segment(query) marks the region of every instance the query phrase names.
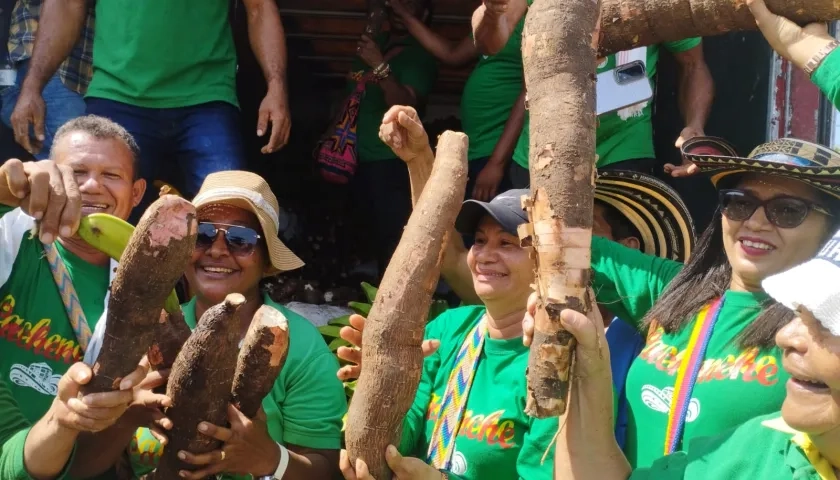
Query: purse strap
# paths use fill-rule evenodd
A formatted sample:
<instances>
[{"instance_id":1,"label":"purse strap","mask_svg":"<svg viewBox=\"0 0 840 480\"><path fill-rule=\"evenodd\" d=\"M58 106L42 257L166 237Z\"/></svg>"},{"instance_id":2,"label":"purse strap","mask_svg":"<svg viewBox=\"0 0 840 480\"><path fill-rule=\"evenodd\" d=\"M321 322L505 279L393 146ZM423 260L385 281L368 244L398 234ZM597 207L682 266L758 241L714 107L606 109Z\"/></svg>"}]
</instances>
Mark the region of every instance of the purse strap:
<instances>
[{"instance_id":1,"label":"purse strap","mask_svg":"<svg viewBox=\"0 0 840 480\"><path fill-rule=\"evenodd\" d=\"M435 423L427 455L427 463L439 470L449 470L456 437L459 431L465 408L486 334L485 318L482 318L467 336L456 357L455 366L450 375L442 400L440 412Z\"/></svg>"},{"instance_id":2,"label":"purse strap","mask_svg":"<svg viewBox=\"0 0 840 480\"><path fill-rule=\"evenodd\" d=\"M52 244L42 244L53 278L58 289L67 314L82 352L86 351L91 338L92 334L74 287L68 271L63 261L58 254L56 247Z\"/></svg>"}]
</instances>

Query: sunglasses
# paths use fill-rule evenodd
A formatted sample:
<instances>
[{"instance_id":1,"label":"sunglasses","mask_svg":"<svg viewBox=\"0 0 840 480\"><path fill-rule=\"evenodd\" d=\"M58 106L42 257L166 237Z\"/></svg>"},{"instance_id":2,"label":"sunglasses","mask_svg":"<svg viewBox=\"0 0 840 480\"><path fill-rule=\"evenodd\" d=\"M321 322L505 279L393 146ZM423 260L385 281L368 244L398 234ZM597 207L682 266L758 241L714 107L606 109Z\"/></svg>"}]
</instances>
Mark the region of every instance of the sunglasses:
<instances>
[{"instance_id":1,"label":"sunglasses","mask_svg":"<svg viewBox=\"0 0 840 480\"><path fill-rule=\"evenodd\" d=\"M206 250L212 246L220 232L224 232L224 236L227 247L231 254L239 256L247 256L253 253L258 242L261 237L254 229L247 227L235 225L218 224L202 222L198 224L198 233L196 241L196 248L200 250ZM221 228L216 225L220 225L226 228Z\"/></svg>"},{"instance_id":2,"label":"sunglasses","mask_svg":"<svg viewBox=\"0 0 840 480\"><path fill-rule=\"evenodd\" d=\"M788 196L780 196L763 201L745 191L730 189L719 191L719 202L722 213L729 219L735 221L745 221L751 217L759 207L762 207L769 222L777 227L787 229L794 228L802 224L812 210L828 216L833 216L826 209L817 204L799 198Z\"/></svg>"}]
</instances>

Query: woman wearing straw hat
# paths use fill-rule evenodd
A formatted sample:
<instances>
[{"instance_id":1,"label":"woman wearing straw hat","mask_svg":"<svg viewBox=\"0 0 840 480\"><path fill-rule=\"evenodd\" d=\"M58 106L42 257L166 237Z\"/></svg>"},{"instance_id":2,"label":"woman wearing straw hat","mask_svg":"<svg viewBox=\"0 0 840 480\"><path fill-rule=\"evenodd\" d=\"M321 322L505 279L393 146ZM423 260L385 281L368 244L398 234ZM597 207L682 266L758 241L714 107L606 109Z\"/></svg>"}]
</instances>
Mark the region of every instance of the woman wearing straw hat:
<instances>
[{"instance_id":1,"label":"woman wearing straw hat","mask_svg":"<svg viewBox=\"0 0 840 480\"><path fill-rule=\"evenodd\" d=\"M229 407L230 428L202 423L198 430L222 442L222 448L206 454L194 455L189 452L179 452L185 462L196 465L196 471L184 473L183 478L200 478L219 473L233 473L289 479L329 478L335 474L341 439L341 421L346 409L346 399L342 385L336 377L338 364L315 327L304 318L274 302L260 290L260 282L265 277L301 267L304 263L286 247L278 237L278 217L280 209L276 198L263 178L253 173L241 171L224 171L209 175L194 200L199 220L196 248L185 275L195 297L181 307L186 321L191 328L208 308L221 302L228 293L237 292L245 296L246 302L240 310L240 318L249 320L260 306L269 305L279 311L288 319L290 338L287 360L270 393L263 401L261 415L249 420L233 407ZM147 429L140 429L129 447L130 464L136 476L152 471L164 449ZM241 324L241 336L246 335L249 321Z\"/></svg>"},{"instance_id":2,"label":"woman wearing straw hat","mask_svg":"<svg viewBox=\"0 0 840 480\"><path fill-rule=\"evenodd\" d=\"M564 325L577 339L576 378L586 378L572 386L567 415L576 421L568 422L558 438L555 462L555 479L650 480L682 479L687 480L723 479L734 480L837 480L840 469L840 352L840 230L813 259L789 270L766 278L762 284L765 290L776 301L793 311L793 320L781 328L774 339L782 355L782 365L788 377L781 410L757 417L735 428L715 436L697 438L685 444L682 451L657 459L648 467L632 470L609 434L610 391L607 374L609 352L603 349L603 325L596 310L588 317L567 309L561 314Z\"/></svg>"},{"instance_id":3,"label":"woman wearing straw hat","mask_svg":"<svg viewBox=\"0 0 840 480\"><path fill-rule=\"evenodd\" d=\"M521 321L534 278L530 249L520 247L516 231L527 219L521 207L521 197L527 190L509 190L488 202L466 201L456 221L457 232L475 237L474 245L467 252L458 234L451 233L444 262L449 264L446 281L476 304L449 310L428 324L424 348L428 354L415 402L405 419L399 452L413 457L403 457L393 449L386 455L399 479L440 478L442 471L451 478L475 479L498 478L550 479L551 473L541 462L557 429L555 420L535 420L524 415L526 370L528 353L521 343ZM603 211L628 218L629 230L635 231L634 245L652 253L682 259L690 250L694 239L689 215L674 192L657 180L630 172L613 172L600 180L598 193ZM415 202L427 180L433 159L426 135L413 109L395 106L386 116L379 136L408 164ZM361 350L343 348L338 354L353 364L340 371L343 380L360 374ZM342 328L342 337L359 346L365 319L354 315L350 320L354 328ZM369 479L365 465L352 466L342 456L342 469L347 479ZM465 392L459 382L452 382L456 370L461 378L472 378ZM610 221L601 225L604 235L610 235ZM400 132L398 123L407 122L411 130ZM480 348L468 347L478 337ZM470 351L470 356L458 357L460 351Z\"/></svg>"},{"instance_id":4,"label":"woman wearing straw hat","mask_svg":"<svg viewBox=\"0 0 840 480\"><path fill-rule=\"evenodd\" d=\"M633 467L646 467L659 457L681 449L692 438L720 433L753 417L777 410L782 401L787 374L779 368L782 354L773 341L776 331L792 319L789 311L771 299L762 289L762 280L811 258L838 224L840 188L840 154L819 145L792 139L783 139L758 146L749 157L739 157L732 147L718 138L698 137L683 144L683 154L701 171L709 174L719 193L719 208L685 266L634 251L603 239L593 238L592 247L593 286L599 302L608 303L616 314L647 332L646 346L630 368L625 384L630 413L625 454Z\"/></svg>"}]
</instances>

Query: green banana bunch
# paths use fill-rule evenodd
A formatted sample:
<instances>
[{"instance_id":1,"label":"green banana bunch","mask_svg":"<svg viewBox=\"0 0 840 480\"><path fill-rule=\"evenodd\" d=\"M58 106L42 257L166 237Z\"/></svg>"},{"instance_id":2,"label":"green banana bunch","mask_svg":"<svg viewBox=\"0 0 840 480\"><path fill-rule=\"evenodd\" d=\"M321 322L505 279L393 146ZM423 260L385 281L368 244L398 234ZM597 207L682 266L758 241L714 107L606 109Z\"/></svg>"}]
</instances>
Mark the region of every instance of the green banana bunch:
<instances>
[{"instance_id":1,"label":"green banana bunch","mask_svg":"<svg viewBox=\"0 0 840 480\"><path fill-rule=\"evenodd\" d=\"M82 218L78 231L79 236L87 243L116 261L119 261L134 231L134 226L123 220L110 214L94 213ZM174 289L167 298L164 308L167 312L172 313L179 311L180 305Z\"/></svg>"}]
</instances>

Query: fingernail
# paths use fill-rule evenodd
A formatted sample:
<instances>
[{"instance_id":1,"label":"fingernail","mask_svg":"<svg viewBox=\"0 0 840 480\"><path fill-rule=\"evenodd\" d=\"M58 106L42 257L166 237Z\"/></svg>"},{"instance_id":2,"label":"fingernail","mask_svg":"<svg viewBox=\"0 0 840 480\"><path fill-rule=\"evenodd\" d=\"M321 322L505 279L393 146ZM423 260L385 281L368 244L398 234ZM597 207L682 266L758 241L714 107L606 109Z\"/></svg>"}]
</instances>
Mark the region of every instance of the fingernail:
<instances>
[{"instance_id":1,"label":"fingernail","mask_svg":"<svg viewBox=\"0 0 840 480\"><path fill-rule=\"evenodd\" d=\"M182 460L186 460L186 455L184 451L178 453L178 458Z\"/></svg>"},{"instance_id":2,"label":"fingernail","mask_svg":"<svg viewBox=\"0 0 840 480\"><path fill-rule=\"evenodd\" d=\"M63 226L60 230L60 235L64 237L69 237L71 234L71 228L67 226Z\"/></svg>"},{"instance_id":3,"label":"fingernail","mask_svg":"<svg viewBox=\"0 0 840 480\"><path fill-rule=\"evenodd\" d=\"M128 379L123 379L120 383L120 390L128 390L132 388L132 384L130 380Z\"/></svg>"},{"instance_id":4,"label":"fingernail","mask_svg":"<svg viewBox=\"0 0 840 480\"><path fill-rule=\"evenodd\" d=\"M185 478L186 478L187 475L185 471L180 471L179 474L180 477Z\"/></svg>"},{"instance_id":5,"label":"fingernail","mask_svg":"<svg viewBox=\"0 0 840 480\"><path fill-rule=\"evenodd\" d=\"M35 211L32 215L34 218L40 220L43 216L43 212L39 211Z\"/></svg>"},{"instance_id":6,"label":"fingernail","mask_svg":"<svg viewBox=\"0 0 840 480\"><path fill-rule=\"evenodd\" d=\"M387 448L387 453L391 455L392 455L396 454L396 450L394 446L390 445Z\"/></svg>"},{"instance_id":7,"label":"fingernail","mask_svg":"<svg viewBox=\"0 0 840 480\"><path fill-rule=\"evenodd\" d=\"M43 233L42 232L41 239L42 243L47 244L48 244L52 243L54 239L52 234L47 232Z\"/></svg>"},{"instance_id":8,"label":"fingernail","mask_svg":"<svg viewBox=\"0 0 840 480\"><path fill-rule=\"evenodd\" d=\"M198 428L199 431L202 432L206 432L208 429L207 425L203 424L200 424Z\"/></svg>"},{"instance_id":9,"label":"fingernail","mask_svg":"<svg viewBox=\"0 0 840 480\"><path fill-rule=\"evenodd\" d=\"M257 130L257 134L258 136L262 136L264 132L262 131L264 130Z\"/></svg>"}]
</instances>

